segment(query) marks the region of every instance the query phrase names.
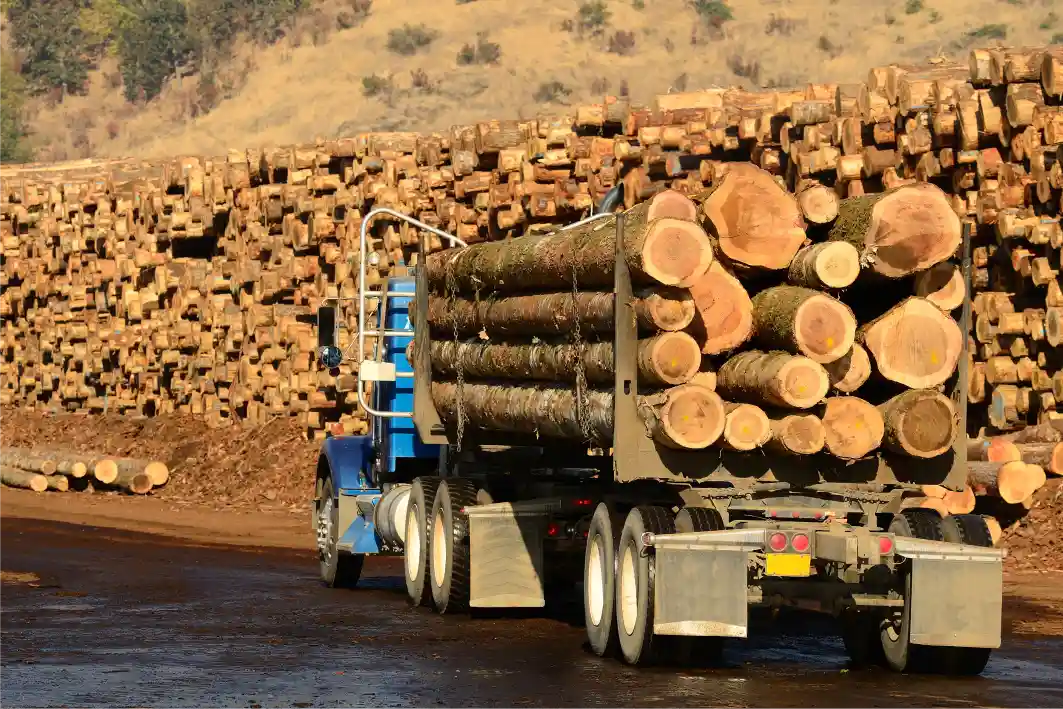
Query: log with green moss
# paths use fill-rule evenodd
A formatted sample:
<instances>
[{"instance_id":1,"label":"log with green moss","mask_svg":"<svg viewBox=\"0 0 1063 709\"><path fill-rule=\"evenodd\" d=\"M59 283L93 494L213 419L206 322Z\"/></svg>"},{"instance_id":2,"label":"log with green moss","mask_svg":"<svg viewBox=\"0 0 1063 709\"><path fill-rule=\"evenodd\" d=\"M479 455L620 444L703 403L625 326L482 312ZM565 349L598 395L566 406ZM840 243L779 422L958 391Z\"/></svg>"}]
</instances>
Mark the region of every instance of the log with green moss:
<instances>
[{"instance_id":1,"label":"log with green moss","mask_svg":"<svg viewBox=\"0 0 1063 709\"><path fill-rule=\"evenodd\" d=\"M428 322L433 331L452 337L456 327L459 337L470 337L485 331L489 337L563 334L572 333L578 325L582 333L612 333L615 327L613 293L593 292L570 293L564 292L535 295L522 295L496 298L488 297L479 299L428 295ZM690 292L677 288L659 287L638 292L630 303L640 330L647 332L684 330L692 321L695 314L695 304Z\"/></svg>"},{"instance_id":2,"label":"log with green moss","mask_svg":"<svg viewBox=\"0 0 1063 709\"><path fill-rule=\"evenodd\" d=\"M897 187L884 192L847 198L840 203L838 217L829 230L829 240L849 242L860 251L861 261L865 268L886 277L897 278L924 270L947 259L956 251L961 239L961 223L944 192L928 182Z\"/></svg>"},{"instance_id":3,"label":"log with green moss","mask_svg":"<svg viewBox=\"0 0 1063 709\"><path fill-rule=\"evenodd\" d=\"M614 279L616 223L614 218L605 218L545 235L532 235L447 250L429 255L425 263L430 286L439 293L481 293L568 289L573 287L589 289L612 288ZM703 229L694 222L672 217L657 217L653 199L633 207L625 213L624 246L626 261L634 282L685 287L697 280L714 260L712 246Z\"/></svg>"},{"instance_id":4,"label":"log with green moss","mask_svg":"<svg viewBox=\"0 0 1063 709\"><path fill-rule=\"evenodd\" d=\"M894 452L918 458L932 458L943 454L951 449L959 428L959 417L955 406L949 398L934 390L921 389L906 391L892 398L878 407L884 422L883 446Z\"/></svg>"},{"instance_id":5,"label":"log with green moss","mask_svg":"<svg viewBox=\"0 0 1063 709\"><path fill-rule=\"evenodd\" d=\"M434 381L431 388L432 398L440 417L450 426L457 425L459 408L463 413L465 430L505 432L583 441L611 447L613 439L613 392L604 390L590 390L584 398L588 436L577 414L577 395L571 386L539 384L535 386L465 383L461 386L451 381ZM716 443L723 429L725 415L722 401L714 392L699 386L686 384L638 398L638 409L648 435L664 446L682 449L702 449Z\"/></svg>"},{"instance_id":6,"label":"log with green moss","mask_svg":"<svg viewBox=\"0 0 1063 709\"><path fill-rule=\"evenodd\" d=\"M754 334L756 341L766 346L804 355L822 365L839 359L849 352L853 344L857 326L854 314L844 303L822 292L802 287L784 285L770 288L759 293L752 299Z\"/></svg>"},{"instance_id":7,"label":"log with green moss","mask_svg":"<svg viewBox=\"0 0 1063 709\"><path fill-rule=\"evenodd\" d=\"M799 409L806 409L816 405L825 397L829 386L828 376L823 366L806 357L777 351L769 352L751 350L740 353L730 358L718 369L716 377L716 391L728 400Z\"/></svg>"},{"instance_id":8,"label":"log with green moss","mask_svg":"<svg viewBox=\"0 0 1063 709\"><path fill-rule=\"evenodd\" d=\"M465 378L564 381L574 381L578 368L581 364L588 382L610 385L614 380L614 348L612 342L586 343L582 348L574 344L499 344L437 340L431 342L430 353L433 371L445 377L454 377L460 371ZM669 332L639 341L636 358L640 382L653 385L674 385L687 382L700 370L701 350L691 335L680 332Z\"/></svg>"},{"instance_id":9,"label":"log with green moss","mask_svg":"<svg viewBox=\"0 0 1063 709\"><path fill-rule=\"evenodd\" d=\"M814 244L801 249L791 262L788 272L788 279L791 284L816 289L839 289L847 287L857 280L860 270L859 253L853 245L843 241L832 241Z\"/></svg>"}]
</instances>

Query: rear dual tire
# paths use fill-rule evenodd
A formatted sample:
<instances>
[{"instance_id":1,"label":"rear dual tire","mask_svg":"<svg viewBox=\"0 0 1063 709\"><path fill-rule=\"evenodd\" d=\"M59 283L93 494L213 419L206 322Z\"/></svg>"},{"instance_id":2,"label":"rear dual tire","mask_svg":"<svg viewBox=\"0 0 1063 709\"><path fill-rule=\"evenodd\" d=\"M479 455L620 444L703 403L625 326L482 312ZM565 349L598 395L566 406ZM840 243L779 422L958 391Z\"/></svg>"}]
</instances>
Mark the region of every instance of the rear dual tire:
<instances>
[{"instance_id":1,"label":"rear dual tire","mask_svg":"<svg viewBox=\"0 0 1063 709\"><path fill-rule=\"evenodd\" d=\"M429 584L430 533L434 500L442 479L437 477L420 477L415 479L411 488L406 517L406 542L404 546L404 572L409 602L415 606L432 606L432 596Z\"/></svg>"}]
</instances>

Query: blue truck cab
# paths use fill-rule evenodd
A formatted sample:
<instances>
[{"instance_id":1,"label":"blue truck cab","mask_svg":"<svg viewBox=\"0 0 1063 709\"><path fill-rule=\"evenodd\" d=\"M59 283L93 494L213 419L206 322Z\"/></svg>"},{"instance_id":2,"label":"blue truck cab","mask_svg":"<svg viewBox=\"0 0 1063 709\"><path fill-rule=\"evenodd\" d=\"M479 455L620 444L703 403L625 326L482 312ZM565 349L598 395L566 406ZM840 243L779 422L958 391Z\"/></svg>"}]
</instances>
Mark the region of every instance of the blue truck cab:
<instances>
[{"instance_id":1,"label":"blue truck cab","mask_svg":"<svg viewBox=\"0 0 1063 709\"><path fill-rule=\"evenodd\" d=\"M405 504L412 478L437 470L441 446L422 443L411 415L414 405L412 368L405 351L414 338L409 309L413 308L414 277L389 278L380 290L388 295L379 298L380 305L367 332L388 333L377 338L374 353L365 359L393 365L395 375L392 381L376 381L366 399L371 410L381 415L369 415L369 432L365 435L330 435L323 444L318 460L313 523L316 532L323 580L330 585L354 585L365 554L401 554L405 528Z\"/></svg>"}]
</instances>

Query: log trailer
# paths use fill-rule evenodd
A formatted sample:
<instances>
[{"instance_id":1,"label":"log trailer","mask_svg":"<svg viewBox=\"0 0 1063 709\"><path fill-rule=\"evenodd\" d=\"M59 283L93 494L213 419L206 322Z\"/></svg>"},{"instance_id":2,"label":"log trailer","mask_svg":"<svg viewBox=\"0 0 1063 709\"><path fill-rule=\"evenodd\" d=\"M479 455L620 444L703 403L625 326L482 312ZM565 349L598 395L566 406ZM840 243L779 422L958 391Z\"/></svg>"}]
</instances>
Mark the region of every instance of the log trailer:
<instances>
[{"instance_id":1,"label":"log trailer","mask_svg":"<svg viewBox=\"0 0 1063 709\"><path fill-rule=\"evenodd\" d=\"M357 334L348 348L358 365L357 397L370 418L370 434L327 437L319 457L313 512L323 582L330 586L355 586L366 555L402 555L409 602L449 614L488 608L542 608L555 590L582 588L588 643L596 654L618 656L631 665L713 660L725 639L747 637L750 609L793 607L837 616L845 645L855 663L883 663L897 671L979 674L1001 639L1002 551L994 548L985 522L977 515L948 515L904 503L928 483L963 490L967 469L963 422L967 396L966 350L948 391L961 416L960 434L949 454L922 461L879 451L852 464L822 456L793 457L664 447L651 437L640 414L631 277L623 250L624 214L599 213L589 219L614 219L616 238L611 446L481 430L443 422L432 399L431 334L427 324L428 290L423 243L415 276L388 279L375 291L366 288L367 225L383 214L439 236L454 248L466 246L451 235L391 210L375 209L362 224ZM320 365L337 368L346 355L339 347L337 307L323 304L318 313ZM970 245L964 233L963 271L970 286ZM968 296L960 328L967 333L972 310ZM364 358L366 337L375 338L373 356Z\"/></svg>"}]
</instances>

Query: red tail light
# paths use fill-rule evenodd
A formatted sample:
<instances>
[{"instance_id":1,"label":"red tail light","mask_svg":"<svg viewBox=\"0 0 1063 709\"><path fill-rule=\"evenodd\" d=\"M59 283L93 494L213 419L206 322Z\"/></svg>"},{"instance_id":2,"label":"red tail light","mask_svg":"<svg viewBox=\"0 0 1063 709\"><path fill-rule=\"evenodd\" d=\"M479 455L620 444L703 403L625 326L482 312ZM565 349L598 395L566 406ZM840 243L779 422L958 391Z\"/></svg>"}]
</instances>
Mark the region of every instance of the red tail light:
<instances>
[{"instance_id":1,"label":"red tail light","mask_svg":"<svg viewBox=\"0 0 1063 709\"><path fill-rule=\"evenodd\" d=\"M893 548L893 543L891 537L879 537L879 548L880 554L884 555L892 553Z\"/></svg>"},{"instance_id":2,"label":"red tail light","mask_svg":"<svg viewBox=\"0 0 1063 709\"><path fill-rule=\"evenodd\" d=\"M584 507L588 507L592 505L592 499L577 499L575 502L576 506Z\"/></svg>"},{"instance_id":3,"label":"red tail light","mask_svg":"<svg viewBox=\"0 0 1063 709\"><path fill-rule=\"evenodd\" d=\"M560 529L558 525L554 523L550 523L547 527L546 534L550 537L555 537L559 535Z\"/></svg>"},{"instance_id":4,"label":"red tail light","mask_svg":"<svg viewBox=\"0 0 1063 709\"><path fill-rule=\"evenodd\" d=\"M802 553L808 550L810 546L809 538L804 534L795 534L791 541L792 548L797 552Z\"/></svg>"},{"instance_id":5,"label":"red tail light","mask_svg":"<svg viewBox=\"0 0 1063 709\"><path fill-rule=\"evenodd\" d=\"M787 539L785 535L781 533L773 533L769 539L769 546L772 551L778 552L785 551L787 544Z\"/></svg>"}]
</instances>

